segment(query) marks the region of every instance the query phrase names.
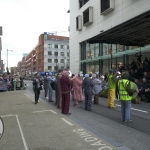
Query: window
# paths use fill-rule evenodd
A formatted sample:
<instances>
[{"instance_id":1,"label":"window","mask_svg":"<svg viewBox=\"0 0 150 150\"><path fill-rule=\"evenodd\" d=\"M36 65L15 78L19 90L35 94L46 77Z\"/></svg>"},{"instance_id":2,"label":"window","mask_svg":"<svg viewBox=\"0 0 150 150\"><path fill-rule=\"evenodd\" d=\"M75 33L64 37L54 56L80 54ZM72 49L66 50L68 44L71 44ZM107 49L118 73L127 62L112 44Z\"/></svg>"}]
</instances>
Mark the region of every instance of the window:
<instances>
[{"instance_id":1,"label":"window","mask_svg":"<svg viewBox=\"0 0 150 150\"><path fill-rule=\"evenodd\" d=\"M67 59L67 63L69 63L69 59Z\"/></svg>"},{"instance_id":2,"label":"window","mask_svg":"<svg viewBox=\"0 0 150 150\"><path fill-rule=\"evenodd\" d=\"M58 52L54 52L54 55L57 56L58 56Z\"/></svg>"},{"instance_id":3,"label":"window","mask_svg":"<svg viewBox=\"0 0 150 150\"><path fill-rule=\"evenodd\" d=\"M64 56L64 52L61 52L61 56Z\"/></svg>"},{"instance_id":4,"label":"window","mask_svg":"<svg viewBox=\"0 0 150 150\"><path fill-rule=\"evenodd\" d=\"M61 69L64 69L64 66L61 66Z\"/></svg>"},{"instance_id":5,"label":"window","mask_svg":"<svg viewBox=\"0 0 150 150\"><path fill-rule=\"evenodd\" d=\"M58 59L54 59L54 63L58 63Z\"/></svg>"},{"instance_id":6,"label":"window","mask_svg":"<svg viewBox=\"0 0 150 150\"><path fill-rule=\"evenodd\" d=\"M78 31L82 30L82 16L80 15L76 17L76 30Z\"/></svg>"},{"instance_id":7,"label":"window","mask_svg":"<svg viewBox=\"0 0 150 150\"><path fill-rule=\"evenodd\" d=\"M61 49L64 49L64 45L61 45Z\"/></svg>"},{"instance_id":8,"label":"window","mask_svg":"<svg viewBox=\"0 0 150 150\"><path fill-rule=\"evenodd\" d=\"M58 48L58 45L53 46L56 48Z\"/></svg>"},{"instance_id":9,"label":"window","mask_svg":"<svg viewBox=\"0 0 150 150\"><path fill-rule=\"evenodd\" d=\"M106 14L111 11L115 8L115 1L113 0L101 0L100 4L101 6L100 5L101 10L101 14L105 15Z\"/></svg>"},{"instance_id":10,"label":"window","mask_svg":"<svg viewBox=\"0 0 150 150\"><path fill-rule=\"evenodd\" d=\"M52 66L48 66L48 70L52 70Z\"/></svg>"},{"instance_id":11,"label":"window","mask_svg":"<svg viewBox=\"0 0 150 150\"><path fill-rule=\"evenodd\" d=\"M51 63L52 61L52 59L48 59L48 62Z\"/></svg>"},{"instance_id":12,"label":"window","mask_svg":"<svg viewBox=\"0 0 150 150\"><path fill-rule=\"evenodd\" d=\"M67 56L69 56L69 52L67 52Z\"/></svg>"},{"instance_id":13,"label":"window","mask_svg":"<svg viewBox=\"0 0 150 150\"><path fill-rule=\"evenodd\" d=\"M90 0L79 0L79 8L80 8L88 2Z\"/></svg>"},{"instance_id":14,"label":"window","mask_svg":"<svg viewBox=\"0 0 150 150\"><path fill-rule=\"evenodd\" d=\"M93 22L93 7L90 7L84 11L83 14L83 25L86 26L87 26Z\"/></svg>"},{"instance_id":15,"label":"window","mask_svg":"<svg viewBox=\"0 0 150 150\"><path fill-rule=\"evenodd\" d=\"M64 59L61 59L61 63L64 63Z\"/></svg>"},{"instance_id":16,"label":"window","mask_svg":"<svg viewBox=\"0 0 150 150\"><path fill-rule=\"evenodd\" d=\"M52 55L52 52L50 51L48 51L48 55Z\"/></svg>"},{"instance_id":17,"label":"window","mask_svg":"<svg viewBox=\"0 0 150 150\"><path fill-rule=\"evenodd\" d=\"M52 44L48 44L48 48L52 48Z\"/></svg>"},{"instance_id":18,"label":"window","mask_svg":"<svg viewBox=\"0 0 150 150\"><path fill-rule=\"evenodd\" d=\"M67 45L67 49L69 49L69 45Z\"/></svg>"}]
</instances>

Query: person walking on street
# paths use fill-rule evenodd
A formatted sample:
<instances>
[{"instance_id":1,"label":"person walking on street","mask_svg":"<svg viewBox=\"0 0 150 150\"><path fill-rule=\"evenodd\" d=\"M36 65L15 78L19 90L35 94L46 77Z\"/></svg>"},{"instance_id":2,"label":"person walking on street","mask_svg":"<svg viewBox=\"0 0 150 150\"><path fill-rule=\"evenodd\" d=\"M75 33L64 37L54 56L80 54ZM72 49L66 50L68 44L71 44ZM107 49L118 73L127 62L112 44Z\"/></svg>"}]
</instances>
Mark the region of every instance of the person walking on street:
<instances>
[{"instance_id":1,"label":"person walking on street","mask_svg":"<svg viewBox=\"0 0 150 150\"><path fill-rule=\"evenodd\" d=\"M92 86L93 88L92 82L88 74L85 74L85 77L83 81L83 86L85 98L85 110L89 111L93 110L91 109L92 103Z\"/></svg>"},{"instance_id":2,"label":"person walking on street","mask_svg":"<svg viewBox=\"0 0 150 150\"><path fill-rule=\"evenodd\" d=\"M70 96L71 86L71 82L69 78L69 74L68 71L64 70L63 73L62 77L60 78L60 82L62 97L62 113L65 114L71 115L70 111L69 113L70 100Z\"/></svg>"},{"instance_id":3,"label":"person walking on street","mask_svg":"<svg viewBox=\"0 0 150 150\"><path fill-rule=\"evenodd\" d=\"M48 98L49 102L55 102L52 100L53 90L51 86L51 83L55 81L55 78L52 78L52 73L50 72L48 77L47 78L48 83L47 81L48 86L49 96Z\"/></svg>"},{"instance_id":4,"label":"person walking on street","mask_svg":"<svg viewBox=\"0 0 150 150\"><path fill-rule=\"evenodd\" d=\"M38 73L33 81L33 87L35 95L35 104L37 104L39 99L40 93L42 82L40 79L40 75Z\"/></svg>"},{"instance_id":5,"label":"person walking on street","mask_svg":"<svg viewBox=\"0 0 150 150\"><path fill-rule=\"evenodd\" d=\"M48 83L47 76L48 78L48 73L46 73L44 79L44 85L45 97L46 98L48 99Z\"/></svg>"},{"instance_id":6,"label":"person walking on street","mask_svg":"<svg viewBox=\"0 0 150 150\"><path fill-rule=\"evenodd\" d=\"M127 84L131 81L127 80L129 79L129 73L127 72L123 72L121 76L122 79L118 81L118 87L119 93L121 104L121 120L124 122L128 122L132 121L130 117L131 111L131 104L132 96L129 96L129 95L126 89ZM138 89L136 89L135 92L138 92Z\"/></svg>"},{"instance_id":7,"label":"person walking on street","mask_svg":"<svg viewBox=\"0 0 150 150\"><path fill-rule=\"evenodd\" d=\"M114 76L113 74L113 70L111 69L110 69L108 77L108 108L116 108L115 104L114 106L115 95L116 83L117 81L116 76L118 75L117 72Z\"/></svg>"},{"instance_id":8,"label":"person walking on street","mask_svg":"<svg viewBox=\"0 0 150 150\"><path fill-rule=\"evenodd\" d=\"M101 87L102 82L101 81L98 77L98 74L96 74L96 78L93 80L92 81L93 86L94 100L94 104L99 104L99 96L101 89L102 91L102 85Z\"/></svg>"}]
</instances>

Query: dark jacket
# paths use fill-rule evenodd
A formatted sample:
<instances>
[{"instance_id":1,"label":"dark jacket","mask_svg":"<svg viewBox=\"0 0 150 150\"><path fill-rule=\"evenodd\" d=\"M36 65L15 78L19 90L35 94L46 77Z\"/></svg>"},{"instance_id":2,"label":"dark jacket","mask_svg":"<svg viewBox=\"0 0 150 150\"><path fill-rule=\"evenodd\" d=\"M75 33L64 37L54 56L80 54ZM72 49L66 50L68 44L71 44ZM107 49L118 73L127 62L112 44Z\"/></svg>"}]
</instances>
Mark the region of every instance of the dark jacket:
<instances>
[{"instance_id":1,"label":"dark jacket","mask_svg":"<svg viewBox=\"0 0 150 150\"><path fill-rule=\"evenodd\" d=\"M88 77L86 77L83 81L82 85L83 84L84 93L87 94L92 94L92 89L93 87L91 79Z\"/></svg>"}]
</instances>

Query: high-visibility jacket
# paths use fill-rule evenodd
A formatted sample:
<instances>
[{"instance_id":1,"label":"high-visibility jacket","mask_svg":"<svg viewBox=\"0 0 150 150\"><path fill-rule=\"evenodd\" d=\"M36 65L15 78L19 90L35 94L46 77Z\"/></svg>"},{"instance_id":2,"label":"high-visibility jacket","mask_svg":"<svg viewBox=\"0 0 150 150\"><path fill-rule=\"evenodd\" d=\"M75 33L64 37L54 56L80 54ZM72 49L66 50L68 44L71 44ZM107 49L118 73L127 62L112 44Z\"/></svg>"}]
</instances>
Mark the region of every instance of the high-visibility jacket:
<instances>
[{"instance_id":1,"label":"high-visibility jacket","mask_svg":"<svg viewBox=\"0 0 150 150\"><path fill-rule=\"evenodd\" d=\"M108 75L108 89L115 89L116 87L116 83L113 79L113 75L109 74L111 75Z\"/></svg>"},{"instance_id":2,"label":"high-visibility jacket","mask_svg":"<svg viewBox=\"0 0 150 150\"><path fill-rule=\"evenodd\" d=\"M118 81L118 85L120 100L122 100L127 101L132 100L132 96L129 96L128 93L125 88L126 88L126 86L129 82L129 80L123 79L122 79Z\"/></svg>"}]
</instances>

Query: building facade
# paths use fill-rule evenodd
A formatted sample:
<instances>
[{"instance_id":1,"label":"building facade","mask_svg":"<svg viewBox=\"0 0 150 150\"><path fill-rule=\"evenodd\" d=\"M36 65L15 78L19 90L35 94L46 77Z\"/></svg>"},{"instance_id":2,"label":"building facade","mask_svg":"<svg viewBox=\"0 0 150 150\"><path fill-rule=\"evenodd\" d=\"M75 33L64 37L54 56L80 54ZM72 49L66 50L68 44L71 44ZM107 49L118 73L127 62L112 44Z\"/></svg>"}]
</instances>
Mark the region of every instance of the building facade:
<instances>
[{"instance_id":1,"label":"building facade","mask_svg":"<svg viewBox=\"0 0 150 150\"><path fill-rule=\"evenodd\" d=\"M30 52L29 54L23 56L25 57L22 58L21 69L21 75L31 76L35 74L37 72L41 72L56 71L59 69L69 69L70 67L70 63L69 44L69 38L67 37L54 35L50 35L46 33L39 35L38 43Z\"/></svg>"},{"instance_id":2,"label":"building facade","mask_svg":"<svg viewBox=\"0 0 150 150\"><path fill-rule=\"evenodd\" d=\"M136 59L135 54L142 51L142 58L144 58L150 54L149 52L150 46L149 47L150 41L150 0L141 0L143 1L135 0L126 1L124 0L76 0L74 1L70 0L70 39L69 43L70 49L70 67L72 72L77 72L81 70L85 73L96 72L105 73L111 68L117 69L121 66L125 66L126 63Z\"/></svg>"},{"instance_id":3,"label":"building facade","mask_svg":"<svg viewBox=\"0 0 150 150\"><path fill-rule=\"evenodd\" d=\"M70 55L69 42L69 38L67 37L54 35L50 35L45 32L44 35L44 71L57 71L59 69L69 69L70 67Z\"/></svg>"}]
</instances>

